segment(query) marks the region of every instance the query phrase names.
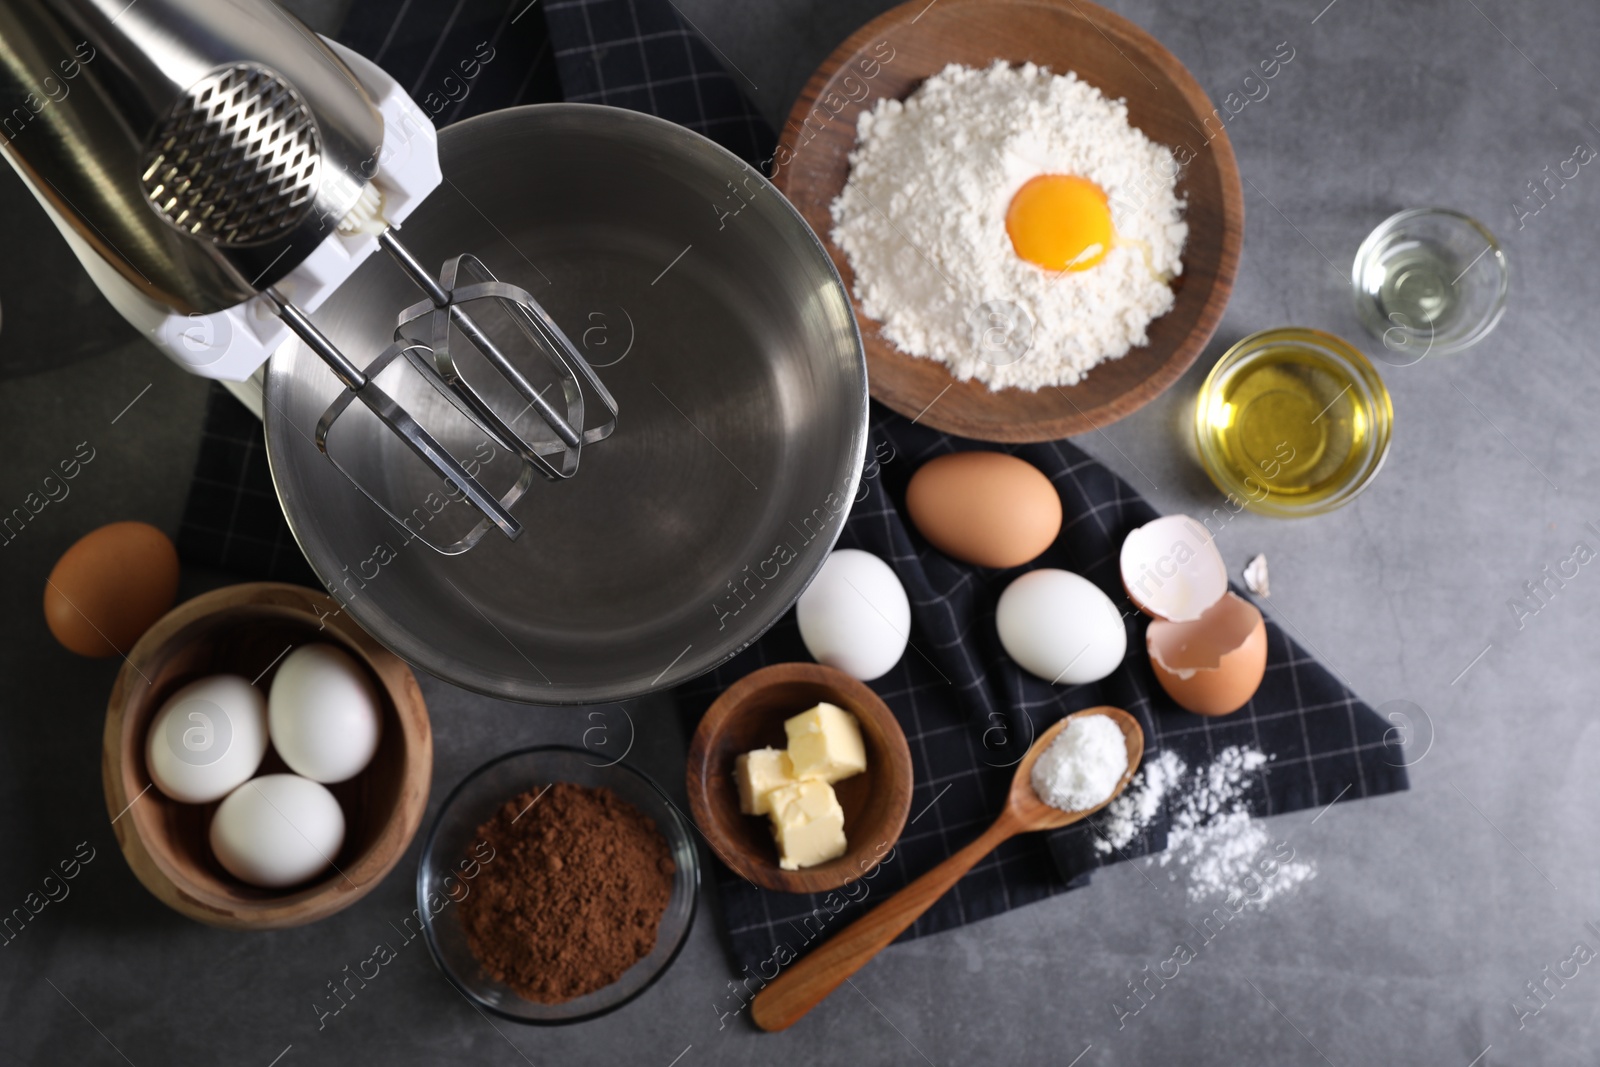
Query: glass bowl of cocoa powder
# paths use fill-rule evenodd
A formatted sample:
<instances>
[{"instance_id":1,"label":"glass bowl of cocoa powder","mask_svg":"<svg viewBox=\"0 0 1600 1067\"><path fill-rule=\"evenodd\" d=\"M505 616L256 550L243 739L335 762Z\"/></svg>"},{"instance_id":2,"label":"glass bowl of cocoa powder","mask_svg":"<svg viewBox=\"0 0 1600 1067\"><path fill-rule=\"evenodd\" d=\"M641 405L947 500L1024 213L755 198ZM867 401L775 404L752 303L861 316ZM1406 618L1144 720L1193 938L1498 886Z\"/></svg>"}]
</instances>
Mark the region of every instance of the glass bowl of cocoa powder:
<instances>
[{"instance_id":1,"label":"glass bowl of cocoa powder","mask_svg":"<svg viewBox=\"0 0 1600 1067\"><path fill-rule=\"evenodd\" d=\"M444 801L425 844L417 882L417 909L406 928L419 927L443 975L474 1005L508 1019L531 1024L563 1024L595 1018L636 999L668 969L684 943L696 912L700 871L688 821L655 781L622 763L606 764L584 749L540 746L503 755L468 775Z\"/></svg>"}]
</instances>

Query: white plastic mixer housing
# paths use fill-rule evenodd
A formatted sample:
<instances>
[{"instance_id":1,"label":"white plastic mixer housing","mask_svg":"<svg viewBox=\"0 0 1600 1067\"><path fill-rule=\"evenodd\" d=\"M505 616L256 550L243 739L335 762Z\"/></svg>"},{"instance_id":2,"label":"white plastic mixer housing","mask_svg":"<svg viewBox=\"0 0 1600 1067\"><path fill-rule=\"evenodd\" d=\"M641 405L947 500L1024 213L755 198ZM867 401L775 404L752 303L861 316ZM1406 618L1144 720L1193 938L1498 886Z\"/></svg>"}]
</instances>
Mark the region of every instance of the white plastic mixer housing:
<instances>
[{"instance_id":1,"label":"white plastic mixer housing","mask_svg":"<svg viewBox=\"0 0 1600 1067\"><path fill-rule=\"evenodd\" d=\"M385 224L398 225L442 182L435 129L429 119L398 83L373 62L330 40L326 43L351 68L379 110L384 126L383 141L371 181L383 198L379 223L350 234L338 232L330 219L327 238L299 266L273 287L307 312L315 311L379 246L377 235ZM28 182L29 186L92 279L114 308L132 325L183 366L202 377L235 382L249 379L292 334L265 294L212 314L182 314L150 298L116 271Z\"/></svg>"}]
</instances>

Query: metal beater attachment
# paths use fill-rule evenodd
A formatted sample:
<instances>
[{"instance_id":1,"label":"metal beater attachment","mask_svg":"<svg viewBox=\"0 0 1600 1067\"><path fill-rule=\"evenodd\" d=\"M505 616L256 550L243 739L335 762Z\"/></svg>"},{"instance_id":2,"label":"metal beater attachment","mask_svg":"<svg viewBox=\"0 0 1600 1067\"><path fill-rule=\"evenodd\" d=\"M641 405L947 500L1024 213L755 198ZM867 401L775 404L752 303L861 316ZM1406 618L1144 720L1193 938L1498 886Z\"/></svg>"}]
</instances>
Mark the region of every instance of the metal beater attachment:
<instances>
[{"instance_id":1,"label":"metal beater attachment","mask_svg":"<svg viewBox=\"0 0 1600 1067\"><path fill-rule=\"evenodd\" d=\"M475 256L464 254L447 261L438 281L424 270L390 228L378 238L382 246L429 298L400 312L396 341L419 340L429 348L438 377L492 434L551 479L575 475L582 447L607 438L615 429L617 403L569 338L526 290L499 281ZM540 385L537 377L505 353L524 350L541 353L553 378ZM603 407L607 417L595 427L585 429L585 385ZM408 344L405 349L415 363L420 347ZM506 400L518 408L508 421ZM538 416L538 425L524 418L530 411ZM482 317L474 317L467 308L478 309ZM559 396L546 396L559 385Z\"/></svg>"},{"instance_id":2,"label":"metal beater attachment","mask_svg":"<svg viewBox=\"0 0 1600 1067\"><path fill-rule=\"evenodd\" d=\"M535 471L554 481L576 474L583 446L608 438L616 426L617 403L569 338L527 291L500 281L473 255L451 258L435 280L390 228L381 232L379 243L428 297L400 313L393 342L365 368L356 367L294 304L272 289L267 294L284 323L331 368L345 387L319 420L315 439L320 450L407 535L446 555L471 549L492 526L514 540L523 529L509 510L526 491ZM373 445L372 418L401 439L420 468L409 472ZM604 416L595 426L587 425L591 397Z\"/></svg>"},{"instance_id":3,"label":"metal beater attachment","mask_svg":"<svg viewBox=\"0 0 1600 1067\"><path fill-rule=\"evenodd\" d=\"M449 556L467 551L493 526L513 540L523 529L510 512L538 473L551 480L574 477L583 447L607 438L616 427L616 401L560 327L524 289L500 281L474 256L455 256L434 279L389 226L378 242L428 298L399 313L393 342L364 369L351 362L301 310L273 289L266 292L284 324L332 369L345 387L317 423L317 446L344 475L411 538ZM371 418L406 444L413 471L375 447ZM599 407L603 421L587 425L590 405Z\"/></svg>"}]
</instances>

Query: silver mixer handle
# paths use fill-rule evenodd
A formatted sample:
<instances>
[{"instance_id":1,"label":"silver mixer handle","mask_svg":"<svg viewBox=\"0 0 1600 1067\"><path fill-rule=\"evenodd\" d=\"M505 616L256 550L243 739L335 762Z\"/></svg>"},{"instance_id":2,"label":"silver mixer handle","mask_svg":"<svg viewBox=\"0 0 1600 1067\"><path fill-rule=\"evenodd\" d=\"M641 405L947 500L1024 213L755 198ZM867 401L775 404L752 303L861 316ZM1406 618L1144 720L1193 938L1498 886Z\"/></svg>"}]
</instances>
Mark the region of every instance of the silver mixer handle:
<instances>
[{"instance_id":1,"label":"silver mixer handle","mask_svg":"<svg viewBox=\"0 0 1600 1067\"><path fill-rule=\"evenodd\" d=\"M22 100L59 70L74 81L70 105L55 105L29 116L26 130L0 135L0 149L40 194L54 214L146 299L184 314L213 314L233 308L286 277L329 237L332 223L349 212L376 168L385 127L376 103L347 66L304 25L269 0L143 0L131 5L88 0L2 0L0 9L0 100Z\"/></svg>"}]
</instances>

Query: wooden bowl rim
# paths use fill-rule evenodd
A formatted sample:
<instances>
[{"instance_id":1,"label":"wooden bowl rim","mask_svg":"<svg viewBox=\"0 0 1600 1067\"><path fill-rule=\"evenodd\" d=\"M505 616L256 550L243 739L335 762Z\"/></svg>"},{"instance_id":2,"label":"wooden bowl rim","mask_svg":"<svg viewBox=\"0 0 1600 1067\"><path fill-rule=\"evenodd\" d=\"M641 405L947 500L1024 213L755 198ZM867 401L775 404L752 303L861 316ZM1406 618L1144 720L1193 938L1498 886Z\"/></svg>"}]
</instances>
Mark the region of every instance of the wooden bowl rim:
<instances>
[{"instance_id":1,"label":"wooden bowl rim","mask_svg":"<svg viewBox=\"0 0 1600 1067\"><path fill-rule=\"evenodd\" d=\"M694 822L716 856L733 871L760 888L793 893L818 893L838 888L877 869L881 856L864 869L858 866L863 857L857 854L868 840L886 842L891 854L903 831L910 809L914 772L908 743L899 721L883 699L865 683L833 667L815 663L793 662L768 665L747 674L724 690L708 708L693 734L686 761L686 789ZM846 694L853 705L862 709L881 727L889 750L888 769L891 776L903 776L907 784L880 832L869 835L856 834L842 860L854 861L831 873L822 867L791 871L747 857L740 849L731 849L712 816L711 755L714 738L753 694L777 682L808 682Z\"/></svg>"},{"instance_id":2,"label":"wooden bowl rim","mask_svg":"<svg viewBox=\"0 0 1600 1067\"><path fill-rule=\"evenodd\" d=\"M965 416L961 404L929 404L925 409L892 393L871 371L891 361L916 360L942 370L942 364L901 353L878 333L877 323L860 307L848 258L832 240L829 226L816 233L843 278L861 328L871 396L898 413L950 434L1002 443L1030 443L1054 440L1100 429L1139 410L1177 382L1209 344L1224 314L1238 272L1243 242L1244 210L1241 179L1226 127L1207 140L1221 190L1221 238L1215 275L1191 329L1154 370L1123 392L1085 407L1070 396L1084 385L1054 387L1071 411L1030 420L1005 418L1008 398L1023 393L1015 389L991 391L978 382L961 383L946 372L950 387L974 386L983 391L958 394L964 403L991 416L982 421ZM1087 0L940 0L941 7L1048 8L1088 24L1107 38L1118 36L1161 68L1196 115L1208 115L1216 109L1189 69L1150 33L1128 19ZM788 114L774 157L799 155L798 135L826 85L871 42L917 20L931 5L925 0L907 0L863 25L839 45L813 73ZM853 102L835 114L835 120L844 123L855 143L855 123L862 106ZM775 162L772 183L788 197L793 171ZM829 201L841 190L831 189Z\"/></svg>"},{"instance_id":3,"label":"wooden bowl rim","mask_svg":"<svg viewBox=\"0 0 1600 1067\"><path fill-rule=\"evenodd\" d=\"M332 915L363 898L392 871L409 847L425 814L432 778L432 734L425 704L411 669L358 626L332 597L321 591L288 583L256 582L221 587L178 604L149 628L126 657L109 697L103 737L102 778L108 815L123 855L136 877L153 895L179 913L206 924L233 929L274 929L304 925ZM128 715L144 679L139 675L170 642L203 625L208 617L243 607L323 621L328 640L354 653L380 684L398 719L405 758L404 778L421 789L402 789L399 804L383 823L372 846L338 876L268 899L229 898L199 887L144 841L147 828L136 803L145 788L152 788L146 771L142 779L128 783L125 767L143 768L143 737L132 738Z\"/></svg>"}]
</instances>

